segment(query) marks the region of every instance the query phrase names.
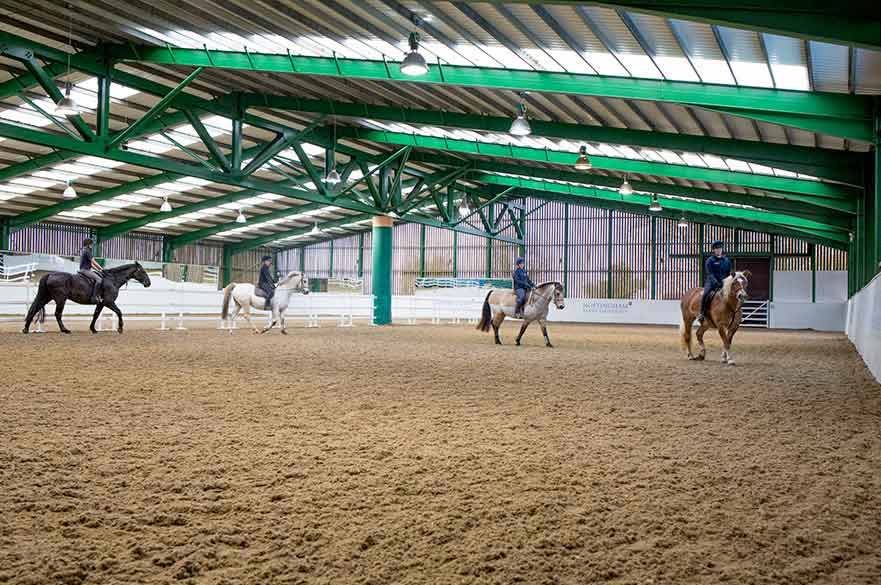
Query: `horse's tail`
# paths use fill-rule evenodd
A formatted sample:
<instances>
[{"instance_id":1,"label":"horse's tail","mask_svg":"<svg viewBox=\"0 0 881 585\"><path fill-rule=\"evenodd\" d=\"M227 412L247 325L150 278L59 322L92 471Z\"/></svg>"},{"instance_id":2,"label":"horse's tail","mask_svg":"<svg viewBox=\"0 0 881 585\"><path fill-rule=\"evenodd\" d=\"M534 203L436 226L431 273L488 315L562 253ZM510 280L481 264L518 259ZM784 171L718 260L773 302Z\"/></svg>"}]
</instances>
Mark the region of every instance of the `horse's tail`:
<instances>
[{"instance_id":1,"label":"horse's tail","mask_svg":"<svg viewBox=\"0 0 881 585\"><path fill-rule=\"evenodd\" d=\"M225 320L228 318L229 312L229 306L233 291L236 285L235 283L231 283L223 289L224 294L222 308L222 313L221 318Z\"/></svg>"},{"instance_id":2,"label":"horse's tail","mask_svg":"<svg viewBox=\"0 0 881 585\"><path fill-rule=\"evenodd\" d=\"M45 323L45 304L50 300L47 281L50 275L46 273L40 280L38 284L38 288L28 314L30 315L34 307L39 306L41 307L34 313L32 318L36 320L39 323Z\"/></svg>"},{"instance_id":3,"label":"horse's tail","mask_svg":"<svg viewBox=\"0 0 881 585\"><path fill-rule=\"evenodd\" d=\"M489 332L492 320L492 311L489 302L489 298L493 291L491 289L487 294L483 304L481 318L476 328L478 330L484 332Z\"/></svg>"}]
</instances>

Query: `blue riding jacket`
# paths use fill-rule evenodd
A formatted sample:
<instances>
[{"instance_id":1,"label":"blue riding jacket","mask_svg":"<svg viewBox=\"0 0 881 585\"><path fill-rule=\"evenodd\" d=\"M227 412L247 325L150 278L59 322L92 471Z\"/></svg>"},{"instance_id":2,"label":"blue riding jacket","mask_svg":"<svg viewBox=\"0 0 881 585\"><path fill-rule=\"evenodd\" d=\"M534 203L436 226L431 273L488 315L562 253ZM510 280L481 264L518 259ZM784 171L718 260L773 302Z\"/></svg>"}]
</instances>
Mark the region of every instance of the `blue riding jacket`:
<instances>
[{"instance_id":1,"label":"blue riding jacket","mask_svg":"<svg viewBox=\"0 0 881 585\"><path fill-rule=\"evenodd\" d=\"M512 277L514 289L532 290L535 286L529 277L525 269L518 267L513 273Z\"/></svg>"},{"instance_id":2,"label":"blue riding jacket","mask_svg":"<svg viewBox=\"0 0 881 585\"><path fill-rule=\"evenodd\" d=\"M260 271L259 279L257 287L265 292L270 297L275 289L275 282L269 266L262 265Z\"/></svg>"},{"instance_id":3,"label":"blue riding jacket","mask_svg":"<svg viewBox=\"0 0 881 585\"><path fill-rule=\"evenodd\" d=\"M80 254L80 261L79 270L92 270L92 265L93 253L89 247L83 247Z\"/></svg>"},{"instance_id":4,"label":"blue riding jacket","mask_svg":"<svg viewBox=\"0 0 881 585\"><path fill-rule=\"evenodd\" d=\"M710 255L707 259L705 263L706 285L710 285L715 288L722 286L725 278L731 274L732 270L732 264L729 258L723 256L718 258L714 255Z\"/></svg>"}]
</instances>

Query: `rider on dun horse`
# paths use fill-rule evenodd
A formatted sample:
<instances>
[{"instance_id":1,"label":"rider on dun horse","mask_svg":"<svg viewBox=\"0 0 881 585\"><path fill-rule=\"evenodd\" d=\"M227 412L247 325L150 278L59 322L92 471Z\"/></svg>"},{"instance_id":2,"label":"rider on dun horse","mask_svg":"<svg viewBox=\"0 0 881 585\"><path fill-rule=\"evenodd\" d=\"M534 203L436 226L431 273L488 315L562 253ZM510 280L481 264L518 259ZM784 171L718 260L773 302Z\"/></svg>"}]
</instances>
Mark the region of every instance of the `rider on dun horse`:
<instances>
[{"instance_id":1,"label":"rider on dun horse","mask_svg":"<svg viewBox=\"0 0 881 585\"><path fill-rule=\"evenodd\" d=\"M748 298L747 290L749 271L732 273L732 263L724 254L722 241L715 241L712 245L713 254L706 260L705 267L706 278L704 290L697 288L687 292L681 302L682 321L680 325L681 342L690 359L703 360L706 354L703 338L706 331L711 328L717 329L723 342L722 363L735 364L730 348L732 339L740 324L742 317L742 304ZM692 351L692 329L695 318L699 320L699 328L696 335L700 350L696 357ZM712 294L721 288L721 293Z\"/></svg>"},{"instance_id":2,"label":"rider on dun horse","mask_svg":"<svg viewBox=\"0 0 881 585\"><path fill-rule=\"evenodd\" d=\"M523 335L531 322L538 321L542 329L547 347L553 347L547 333L546 320L552 299L558 309L564 309L563 286L558 282L547 282L534 285L523 267L524 259L518 257L512 279L515 290L490 290L483 305L481 319L477 326L478 330L488 332L492 326L496 344L501 344L499 329L506 316L524 320L515 342L519 346Z\"/></svg>"}]
</instances>

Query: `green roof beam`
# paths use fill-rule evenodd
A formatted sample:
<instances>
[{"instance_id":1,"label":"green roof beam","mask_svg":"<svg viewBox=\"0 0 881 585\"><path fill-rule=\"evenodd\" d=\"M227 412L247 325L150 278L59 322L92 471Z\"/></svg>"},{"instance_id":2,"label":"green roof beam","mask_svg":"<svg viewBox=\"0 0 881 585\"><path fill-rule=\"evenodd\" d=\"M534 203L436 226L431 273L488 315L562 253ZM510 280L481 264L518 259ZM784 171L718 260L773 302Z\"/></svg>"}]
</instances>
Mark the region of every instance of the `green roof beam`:
<instances>
[{"instance_id":1,"label":"green roof beam","mask_svg":"<svg viewBox=\"0 0 881 585\"><path fill-rule=\"evenodd\" d=\"M722 183L756 189L796 193L849 200L858 197L862 193L859 189L843 185L806 180L664 163L600 156L591 156L593 168L628 173L673 177L689 180ZM579 154L537 148L399 133L352 127L337 127L337 137L348 138L402 146L407 145L455 153L486 156L564 165L573 165Z\"/></svg>"},{"instance_id":2,"label":"green roof beam","mask_svg":"<svg viewBox=\"0 0 881 585\"><path fill-rule=\"evenodd\" d=\"M383 81L405 81L410 83L439 84L519 91L529 91L668 102L701 107L722 107L736 109L739 115L747 116L757 111L791 114L790 125L814 131L814 121L832 118L854 122L855 126L842 137L867 141L872 139L871 100L864 96L697 83L543 71L534 71L451 65L429 65L429 73L420 77L409 77L382 61L230 51L139 45L111 45L108 50L113 59L138 61L164 65L206 67L276 73L288 73Z\"/></svg>"},{"instance_id":3,"label":"green roof beam","mask_svg":"<svg viewBox=\"0 0 881 585\"><path fill-rule=\"evenodd\" d=\"M830 236L839 235L846 241L847 231L815 221L760 210L732 207L664 198L661 205L680 212L695 212L729 218L760 222L794 228L804 228L822 232L829 232ZM559 193L567 195L582 196L586 198L640 204L648 207L652 199L649 195L636 194L625 196L615 191L536 180L502 176L489 175L483 177L484 182L497 185L518 187L520 189L543 191L547 193Z\"/></svg>"},{"instance_id":4,"label":"green roof beam","mask_svg":"<svg viewBox=\"0 0 881 585\"><path fill-rule=\"evenodd\" d=\"M531 119L532 137L545 137L580 142L594 142L711 154L752 162L827 179L859 185L863 182L862 157L854 153L825 149L705 136L575 124ZM241 99L249 106L368 119L380 121L463 129L508 134L511 118L505 117L431 110L410 109L399 107L261 94L244 94Z\"/></svg>"}]
</instances>

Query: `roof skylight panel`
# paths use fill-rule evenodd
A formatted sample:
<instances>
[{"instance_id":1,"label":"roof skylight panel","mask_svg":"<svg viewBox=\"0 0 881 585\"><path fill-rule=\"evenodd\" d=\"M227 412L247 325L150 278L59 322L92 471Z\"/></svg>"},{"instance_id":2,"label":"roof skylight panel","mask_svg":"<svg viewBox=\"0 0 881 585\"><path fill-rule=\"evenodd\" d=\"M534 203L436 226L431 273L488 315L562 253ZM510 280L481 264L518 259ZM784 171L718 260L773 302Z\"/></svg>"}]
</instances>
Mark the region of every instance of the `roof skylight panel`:
<instances>
[{"instance_id":1,"label":"roof skylight panel","mask_svg":"<svg viewBox=\"0 0 881 585\"><path fill-rule=\"evenodd\" d=\"M703 154L701 155L706 165L712 168L723 170L730 170L724 159L715 155L707 154Z\"/></svg>"},{"instance_id":2,"label":"roof skylight panel","mask_svg":"<svg viewBox=\"0 0 881 585\"><path fill-rule=\"evenodd\" d=\"M680 157L684 160L686 165L696 167L706 167L707 163L698 155L694 153L684 152L680 153Z\"/></svg>"},{"instance_id":3,"label":"roof skylight panel","mask_svg":"<svg viewBox=\"0 0 881 585\"><path fill-rule=\"evenodd\" d=\"M75 210L71 211L62 211L56 215L66 217L77 219L87 219L92 217L96 214L92 213L84 212L80 210Z\"/></svg>"},{"instance_id":4,"label":"roof skylight panel","mask_svg":"<svg viewBox=\"0 0 881 585\"><path fill-rule=\"evenodd\" d=\"M798 178L798 174L784 169L780 169L774 168L773 171L774 175L779 177L792 178Z\"/></svg>"},{"instance_id":5,"label":"roof skylight panel","mask_svg":"<svg viewBox=\"0 0 881 585\"><path fill-rule=\"evenodd\" d=\"M570 49L546 49L552 58L563 67L565 71L578 74L594 74L595 71L580 54Z\"/></svg>"},{"instance_id":6,"label":"roof skylight panel","mask_svg":"<svg viewBox=\"0 0 881 585\"><path fill-rule=\"evenodd\" d=\"M499 67L499 62L490 55L485 52L479 47L473 44L464 42L454 44L454 51L459 55L461 55L460 59L461 63L452 63L460 65L473 65L479 67L486 67L495 68Z\"/></svg>"},{"instance_id":7,"label":"roof skylight panel","mask_svg":"<svg viewBox=\"0 0 881 585\"><path fill-rule=\"evenodd\" d=\"M119 100L124 100L140 93L139 90L133 89L120 84L111 82L110 97ZM75 88L79 88L97 95L98 87L98 81L97 77L91 77L75 84L74 85Z\"/></svg>"},{"instance_id":8,"label":"roof skylight panel","mask_svg":"<svg viewBox=\"0 0 881 585\"><path fill-rule=\"evenodd\" d=\"M21 185L39 188L47 188L57 184L59 182L30 176L26 177L18 177L9 181L9 184L14 185Z\"/></svg>"},{"instance_id":9,"label":"roof skylight panel","mask_svg":"<svg viewBox=\"0 0 881 585\"><path fill-rule=\"evenodd\" d=\"M758 33L751 31L719 26L716 29L738 84L747 86L762 87L773 87L774 83L759 40Z\"/></svg>"},{"instance_id":10,"label":"roof skylight panel","mask_svg":"<svg viewBox=\"0 0 881 585\"><path fill-rule=\"evenodd\" d=\"M753 173L767 175L774 175L774 169L766 166L755 163L748 163L749 168L751 169Z\"/></svg>"},{"instance_id":11,"label":"roof skylight panel","mask_svg":"<svg viewBox=\"0 0 881 585\"><path fill-rule=\"evenodd\" d=\"M666 162L665 160L656 150L644 148L639 150L644 158L653 162Z\"/></svg>"},{"instance_id":12,"label":"roof skylight panel","mask_svg":"<svg viewBox=\"0 0 881 585\"><path fill-rule=\"evenodd\" d=\"M746 162L734 159L726 158L725 161L730 170L734 171L743 172L752 172L751 168Z\"/></svg>"},{"instance_id":13,"label":"roof skylight panel","mask_svg":"<svg viewBox=\"0 0 881 585\"><path fill-rule=\"evenodd\" d=\"M782 89L803 90L810 90L810 82L807 67L807 56L804 43L799 39L770 34L760 33L766 50L771 70L777 87Z\"/></svg>"},{"instance_id":14,"label":"roof skylight panel","mask_svg":"<svg viewBox=\"0 0 881 585\"><path fill-rule=\"evenodd\" d=\"M51 124L51 122L41 114L32 108L31 105L23 104L16 107L0 111L0 119L12 121L30 126L41 127Z\"/></svg>"},{"instance_id":15,"label":"roof skylight panel","mask_svg":"<svg viewBox=\"0 0 881 585\"><path fill-rule=\"evenodd\" d=\"M710 25L703 23L668 19L671 29L681 42L683 49L690 58L703 83L714 83L732 85L736 83L732 75L727 62L720 48Z\"/></svg>"},{"instance_id":16,"label":"roof skylight panel","mask_svg":"<svg viewBox=\"0 0 881 585\"><path fill-rule=\"evenodd\" d=\"M666 149L663 149L658 151L663 158L670 164L685 164L678 154L670 150Z\"/></svg>"}]
</instances>

